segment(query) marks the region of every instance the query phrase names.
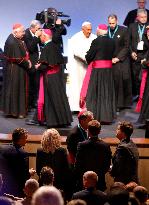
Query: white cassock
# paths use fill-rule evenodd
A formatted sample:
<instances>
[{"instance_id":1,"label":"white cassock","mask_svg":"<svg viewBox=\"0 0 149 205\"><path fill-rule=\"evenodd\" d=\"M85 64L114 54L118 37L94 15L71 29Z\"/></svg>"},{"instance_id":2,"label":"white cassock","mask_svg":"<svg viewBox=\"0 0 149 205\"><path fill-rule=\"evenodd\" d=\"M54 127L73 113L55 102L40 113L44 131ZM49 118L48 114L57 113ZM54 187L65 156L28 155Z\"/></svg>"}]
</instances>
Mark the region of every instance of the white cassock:
<instances>
[{"instance_id":1,"label":"white cassock","mask_svg":"<svg viewBox=\"0 0 149 205\"><path fill-rule=\"evenodd\" d=\"M67 93L71 110L72 111L79 111L80 109L79 105L80 93L83 81L87 68L87 64L86 64L75 58L73 57L76 56L86 61L85 58L86 53L89 49L92 42L97 36L93 34L91 34L89 38L86 38L82 31L80 31L71 37L68 41L68 59L67 68L69 76L69 80L68 84Z\"/></svg>"}]
</instances>

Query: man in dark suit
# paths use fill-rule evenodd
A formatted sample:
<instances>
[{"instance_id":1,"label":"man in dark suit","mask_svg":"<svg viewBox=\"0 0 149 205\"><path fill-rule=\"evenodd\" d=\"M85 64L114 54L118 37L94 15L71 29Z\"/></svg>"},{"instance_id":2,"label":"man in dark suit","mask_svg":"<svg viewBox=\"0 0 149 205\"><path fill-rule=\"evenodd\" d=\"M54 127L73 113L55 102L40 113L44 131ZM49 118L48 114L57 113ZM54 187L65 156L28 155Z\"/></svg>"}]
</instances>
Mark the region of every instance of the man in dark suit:
<instances>
[{"instance_id":1,"label":"man in dark suit","mask_svg":"<svg viewBox=\"0 0 149 205\"><path fill-rule=\"evenodd\" d=\"M35 68L35 63L36 65L39 59L40 53L40 38L39 38L41 34L41 25L39 21L35 20L33 20L32 22L31 20L30 26L27 30L26 28L24 39L25 42L28 50L30 59L32 64L32 68L30 70L28 74L29 74L29 103L28 101L29 110L36 107L37 99L38 95L39 81L39 73Z\"/></svg>"},{"instance_id":2,"label":"man in dark suit","mask_svg":"<svg viewBox=\"0 0 149 205\"><path fill-rule=\"evenodd\" d=\"M137 15L137 22L134 23L129 26L129 30L130 46L130 52L132 60L132 82L133 94L134 96L138 96L139 95L140 83L140 72L142 67L141 62L146 57L148 49L148 41L146 35L145 36L146 30L147 25L148 27L147 18L147 11L143 9L139 9Z\"/></svg>"},{"instance_id":3,"label":"man in dark suit","mask_svg":"<svg viewBox=\"0 0 149 205\"><path fill-rule=\"evenodd\" d=\"M129 37L127 28L123 26L118 25L118 20L116 14L112 14L108 16L108 25L109 23L108 32L108 36L114 40L115 44L115 49L112 61L112 68L114 80L115 90L116 99L117 111L123 108L130 107L132 104L132 91L131 78L131 74L129 56Z\"/></svg>"},{"instance_id":4,"label":"man in dark suit","mask_svg":"<svg viewBox=\"0 0 149 205\"><path fill-rule=\"evenodd\" d=\"M100 205L98 204L102 205L105 204L106 200L107 202L107 197L105 193L101 191L96 189L97 181L98 181L98 177L96 173L92 171L88 171L84 173L83 178L83 182L84 190L77 192L73 194L72 199L81 199L85 201L86 201L87 205Z\"/></svg>"},{"instance_id":5,"label":"man in dark suit","mask_svg":"<svg viewBox=\"0 0 149 205\"><path fill-rule=\"evenodd\" d=\"M1 166L4 166L5 170L3 168L3 172L2 174L4 183L3 186L3 192L14 195L15 196L22 197L23 195L23 191L24 185L26 181L30 176L29 169L29 160L28 153L24 151L23 146L25 146L28 135L28 133L25 129L21 128L17 128L13 131L12 136L12 144L2 145L0 147L0 154L1 158L5 159L1 161Z\"/></svg>"},{"instance_id":6,"label":"man in dark suit","mask_svg":"<svg viewBox=\"0 0 149 205\"><path fill-rule=\"evenodd\" d=\"M116 133L116 137L120 140L120 142L114 154L112 161L113 167L112 165L111 173L112 177L113 175L114 181L120 182L124 182L122 183L126 184L132 181L138 183L138 163L139 155L137 147L132 140L130 140L131 135L133 132L133 125L129 122L123 121L125 122L122 122L118 125Z\"/></svg>"},{"instance_id":7,"label":"man in dark suit","mask_svg":"<svg viewBox=\"0 0 149 205\"><path fill-rule=\"evenodd\" d=\"M69 156L70 162L72 165L74 164L77 150L77 147L78 143L83 141L87 139L87 134L88 122L92 120L93 120L93 113L89 111L82 111L78 114L78 118L79 122L77 126L75 126L69 134L66 140L67 146L67 148L69 152Z\"/></svg>"},{"instance_id":8,"label":"man in dark suit","mask_svg":"<svg viewBox=\"0 0 149 205\"><path fill-rule=\"evenodd\" d=\"M137 13L138 9L144 9L147 11L148 19L149 22L149 10L145 8L146 0L137 0L138 6L138 8L133 10L129 11L125 19L123 24L128 27L129 27L130 24L136 22L137 20Z\"/></svg>"},{"instance_id":9,"label":"man in dark suit","mask_svg":"<svg viewBox=\"0 0 149 205\"><path fill-rule=\"evenodd\" d=\"M82 185L81 183L83 174L87 171L91 170L97 173L99 180L97 184L97 188L102 191L106 190L105 175L106 173L109 169L111 162L111 150L109 145L102 140L98 138L98 134L100 133L101 127L100 123L96 120L93 120L88 123L88 133L89 139L83 142L79 143L77 152L76 156L75 171L78 183L78 187L82 189Z\"/></svg>"}]
</instances>

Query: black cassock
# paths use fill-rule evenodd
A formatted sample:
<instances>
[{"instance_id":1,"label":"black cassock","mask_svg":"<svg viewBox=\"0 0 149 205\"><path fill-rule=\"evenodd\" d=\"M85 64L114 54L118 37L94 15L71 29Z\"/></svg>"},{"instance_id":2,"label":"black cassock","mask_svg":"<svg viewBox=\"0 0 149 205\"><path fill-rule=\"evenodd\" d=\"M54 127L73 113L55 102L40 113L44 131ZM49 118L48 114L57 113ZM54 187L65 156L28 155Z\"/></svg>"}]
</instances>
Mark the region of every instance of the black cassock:
<instances>
[{"instance_id":1,"label":"black cassock","mask_svg":"<svg viewBox=\"0 0 149 205\"><path fill-rule=\"evenodd\" d=\"M130 58L129 51L129 37L127 28L120 26L116 27L115 28L116 32L114 33L113 38L113 39L115 43L115 51L113 56L115 59L115 57L119 59L120 61L115 64L113 64L113 69L112 67L114 80L116 99L116 102L117 108L121 108L128 107L132 105L132 89L131 78L130 61L129 56ZM112 33L111 29L111 35L114 31L114 29ZM117 31L116 29L117 27Z\"/></svg>"},{"instance_id":2,"label":"black cassock","mask_svg":"<svg viewBox=\"0 0 149 205\"><path fill-rule=\"evenodd\" d=\"M102 68L104 67L95 68L93 67L91 74L86 97L86 101L87 109L93 112L94 116L94 118L102 122L111 122L115 119L116 115L116 110L115 93L113 76L112 72L112 59L114 51L115 46L114 45L114 41L107 36L98 36L92 43L90 48L88 52L87 51L86 59L89 65L91 62L103 60L111 62L111 67L109 68Z\"/></svg>"},{"instance_id":3,"label":"black cassock","mask_svg":"<svg viewBox=\"0 0 149 205\"><path fill-rule=\"evenodd\" d=\"M42 64L39 68L40 72L41 70L41 75L43 75L44 87L44 119L48 127L55 126L61 126L70 124L72 121L72 117L68 100L66 95L65 88L61 75L60 68L61 70L60 65L64 63L63 57L58 48L56 44L52 42L50 42L46 44L41 52L40 60L38 61ZM54 66L59 66L59 71L55 73L49 74L47 74L48 69L49 71Z\"/></svg>"},{"instance_id":4,"label":"black cassock","mask_svg":"<svg viewBox=\"0 0 149 205\"><path fill-rule=\"evenodd\" d=\"M4 52L6 63L4 67L4 79L3 88L2 105L2 109L6 115L9 115L17 117L20 115L26 116L27 106L27 75L26 70L28 69L29 65L27 58L27 52L26 47L23 41L14 37L11 33L7 39L5 43Z\"/></svg>"}]
</instances>

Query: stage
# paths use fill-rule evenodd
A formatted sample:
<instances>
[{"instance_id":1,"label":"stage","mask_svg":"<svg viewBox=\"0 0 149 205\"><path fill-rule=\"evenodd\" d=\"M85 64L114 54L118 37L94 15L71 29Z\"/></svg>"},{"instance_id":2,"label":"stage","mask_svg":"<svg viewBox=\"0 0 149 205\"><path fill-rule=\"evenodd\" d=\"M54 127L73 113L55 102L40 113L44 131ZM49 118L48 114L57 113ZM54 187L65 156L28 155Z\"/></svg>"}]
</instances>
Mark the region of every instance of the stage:
<instances>
[{"instance_id":1,"label":"stage","mask_svg":"<svg viewBox=\"0 0 149 205\"><path fill-rule=\"evenodd\" d=\"M8 118L5 117L1 111L0 113L0 133L4 134L8 134L12 133L13 130L18 127L22 127L28 130L30 136L31 135L41 135L47 128L46 126L42 126L28 125L25 124L26 119L31 119L33 114L34 113L30 113L27 117L27 118L22 119ZM102 128L100 136L101 137L105 138L106 137L113 137L115 136L115 132L118 122L121 121L125 120L134 123L137 121L139 114L134 111L134 109L135 105L130 109L125 109L117 113L117 119L110 125L102 125ZM60 133L63 136L67 136L71 129L78 123L76 114L73 114L73 120L72 125L66 128L57 128L57 129ZM138 129L134 128L134 132L132 136L134 138L144 138L145 134L145 130L143 129Z\"/></svg>"}]
</instances>

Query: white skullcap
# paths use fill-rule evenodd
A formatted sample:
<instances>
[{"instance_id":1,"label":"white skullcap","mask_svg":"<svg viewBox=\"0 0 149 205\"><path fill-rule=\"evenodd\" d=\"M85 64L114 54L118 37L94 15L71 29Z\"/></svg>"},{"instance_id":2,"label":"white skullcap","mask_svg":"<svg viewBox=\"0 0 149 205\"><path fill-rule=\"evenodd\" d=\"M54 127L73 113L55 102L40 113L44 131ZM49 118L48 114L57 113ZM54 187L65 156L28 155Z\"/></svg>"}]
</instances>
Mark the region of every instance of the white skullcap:
<instances>
[{"instance_id":1,"label":"white skullcap","mask_svg":"<svg viewBox=\"0 0 149 205\"><path fill-rule=\"evenodd\" d=\"M87 21L86 21L82 23L82 27L87 25L91 25L91 23Z\"/></svg>"}]
</instances>

